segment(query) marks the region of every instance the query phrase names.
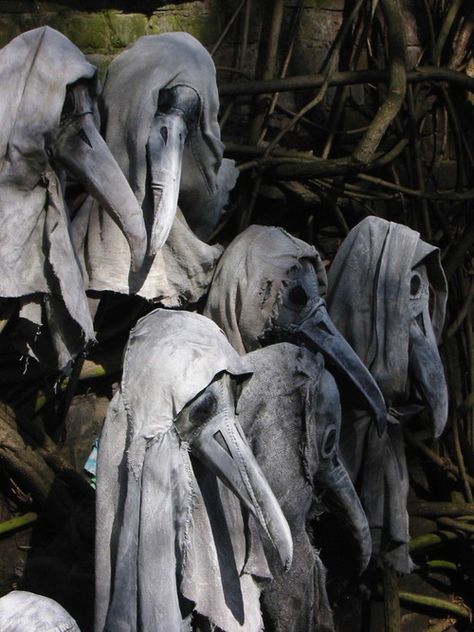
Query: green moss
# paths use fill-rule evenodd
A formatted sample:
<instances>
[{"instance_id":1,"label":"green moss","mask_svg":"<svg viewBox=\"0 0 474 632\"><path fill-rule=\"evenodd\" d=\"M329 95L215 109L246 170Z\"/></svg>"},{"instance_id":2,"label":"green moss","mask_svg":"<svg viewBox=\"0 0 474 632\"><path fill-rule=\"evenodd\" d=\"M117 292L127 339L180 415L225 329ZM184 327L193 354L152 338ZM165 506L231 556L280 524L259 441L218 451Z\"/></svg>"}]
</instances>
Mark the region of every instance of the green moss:
<instances>
[{"instance_id":1,"label":"green moss","mask_svg":"<svg viewBox=\"0 0 474 632\"><path fill-rule=\"evenodd\" d=\"M22 30L17 21L14 20L13 17L7 16L0 16L0 47L4 46L11 41L11 40L22 32Z\"/></svg>"},{"instance_id":2,"label":"green moss","mask_svg":"<svg viewBox=\"0 0 474 632\"><path fill-rule=\"evenodd\" d=\"M117 11L108 11L107 15L110 27L111 37L110 43L113 48L124 48L138 39L138 38L147 33L147 29L148 21L145 15L141 14L127 14Z\"/></svg>"},{"instance_id":3,"label":"green moss","mask_svg":"<svg viewBox=\"0 0 474 632\"><path fill-rule=\"evenodd\" d=\"M63 33L73 41L83 52L106 51L111 48L111 31L106 12L98 12L94 13L82 12L61 12L54 16L50 21L50 25Z\"/></svg>"},{"instance_id":4,"label":"green moss","mask_svg":"<svg viewBox=\"0 0 474 632\"><path fill-rule=\"evenodd\" d=\"M205 45L209 45L213 43L218 36L218 11L210 11L208 6L203 3L186 3L181 5L168 5L162 9L157 10L150 19L148 25L148 33L152 34L171 31L182 31L189 32Z\"/></svg>"}]
</instances>

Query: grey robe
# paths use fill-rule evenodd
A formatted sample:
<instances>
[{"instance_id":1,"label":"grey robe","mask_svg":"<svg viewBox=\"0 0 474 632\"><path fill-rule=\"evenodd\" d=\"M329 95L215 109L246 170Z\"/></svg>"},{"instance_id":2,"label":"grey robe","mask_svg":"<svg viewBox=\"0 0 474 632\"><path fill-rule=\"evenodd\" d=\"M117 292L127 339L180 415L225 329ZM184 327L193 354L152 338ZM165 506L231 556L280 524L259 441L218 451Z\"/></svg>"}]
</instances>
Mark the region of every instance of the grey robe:
<instances>
[{"instance_id":1,"label":"grey robe","mask_svg":"<svg viewBox=\"0 0 474 632\"><path fill-rule=\"evenodd\" d=\"M153 205L148 184L147 144L152 122L156 112L160 90L183 86L191 87L199 94L201 109L197 126L190 131L184 149L180 195L180 206L198 233L208 233L207 225L213 226L221 213L230 189L234 186L237 172L232 161L225 160L217 121L218 99L213 62L206 50L191 35L184 33L167 33L142 37L113 61L108 70L102 97L105 122L105 138L113 154L123 171L143 209L146 224L152 224ZM184 302L195 302L204 294L211 280L215 265L222 251L219 246L209 246L198 239L190 229L179 209L166 244L139 274L129 276L130 262L125 239L98 205L89 200L80 211L74 223L75 242L82 255L90 290L110 290L122 293L134 293L169 307L175 307Z\"/></svg>"},{"instance_id":2,"label":"grey robe","mask_svg":"<svg viewBox=\"0 0 474 632\"><path fill-rule=\"evenodd\" d=\"M255 374L243 388L238 404L239 420L251 447L290 525L294 542L293 564L287 572L274 572L274 581L266 586L262 595L263 604L279 632L325 632L334 630L331 610L326 592L326 571L306 531L306 522L311 512L315 497L321 490L315 489L315 478L321 461L317 446L315 425L318 419L318 400L324 366L322 356L288 343L281 343L254 351L245 357ZM267 555L271 561L274 554L268 550Z\"/></svg>"},{"instance_id":3,"label":"grey robe","mask_svg":"<svg viewBox=\"0 0 474 632\"><path fill-rule=\"evenodd\" d=\"M1 272L0 279L0 297L20 299L22 307L20 315L27 326L25 352L35 353L31 348L38 332L45 328L49 330L55 352L50 361L63 368L86 343L94 338L92 320L87 302L81 270L70 236L70 222L64 204L61 186L45 148L58 129L67 86L81 79L93 80L97 70L67 38L49 27L41 27L18 36L0 51L0 216L2 220L0 239Z\"/></svg>"},{"instance_id":4,"label":"grey robe","mask_svg":"<svg viewBox=\"0 0 474 632\"><path fill-rule=\"evenodd\" d=\"M390 415L387 431L380 438L372 421L364 412L345 409L341 441L342 455L357 489L372 529L374 552L400 572L411 572L412 566L407 547L409 534L406 504L409 485L401 425L406 407L410 405L408 386L410 273L413 267L422 262L426 265L433 299L431 317L435 336L439 339L444 321L447 287L437 248L421 240L419 233L405 226L370 216L354 228L343 242L330 268L327 305L332 320L351 345L375 378L386 400Z\"/></svg>"},{"instance_id":5,"label":"grey robe","mask_svg":"<svg viewBox=\"0 0 474 632\"><path fill-rule=\"evenodd\" d=\"M253 556L246 546L244 524L239 502L233 493L218 495L215 477L208 472L197 479L191 463L187 446L180 441L173 422L184 406L208 385L216 375L224 371L236 376L250 375L252 369L231 347L215 324L200 315L169 310L156 310L139 321L131 335L125 354L122 383L109 408L101 439L98 461L96 555L96 632L107 630L114 632L141 630L161 632L156 622L167 621L166 632L189 630L189 622L181 619L180 600L184 598L190 601L196 611L227 632L259 632L262 626L259 603L260 590L253 577L269 577L269 572L261 548ZM107 627L106 618L110 609L114 610L114 628ZM220 512L225 516L225 522L216 523Z\"/></svg>"},{"instance_id":6,"label":"grey robe","mask_svg":"<svg viewBox=\"0 0 474 632\"><path fill-rule=\"evenodd\" d=\"M320 295L324 296L327 283L326 274L318 253L315 248L288 233L283 228L252 225L234 239L225 251L225 262L219 263L207 299L204 314L216 322L224 331L234 348L241 354L254 350L262 346L261 341L267 331L272 330L272 318L278 306L278 296L287 282L290 270L299 266L302 259L309 259L315 268L318 279Z\"/></svg>"}]
</instances>

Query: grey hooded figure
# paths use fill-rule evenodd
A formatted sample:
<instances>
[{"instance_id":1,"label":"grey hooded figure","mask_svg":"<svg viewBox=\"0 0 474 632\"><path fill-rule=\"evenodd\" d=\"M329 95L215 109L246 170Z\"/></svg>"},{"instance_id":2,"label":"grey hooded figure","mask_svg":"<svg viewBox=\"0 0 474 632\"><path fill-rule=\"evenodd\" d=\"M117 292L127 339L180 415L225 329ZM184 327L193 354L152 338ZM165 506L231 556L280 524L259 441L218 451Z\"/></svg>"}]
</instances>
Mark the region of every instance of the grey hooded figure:
<instances>
[{"instance_id":1,"label":"grey hooded figure","mask_svg":"<svg viewBox=\"0 0 474 632\"><path fill-rule=\"evenodd\" d=\"M143 214L149 237L150 249L147 265L137 274L129 275L129 256L122 235L94 201L89 199L78 214L74 224L75 243L81 252L90 290L108 290L128 294L133 293L168 307L175 307L184 302L195 302L204 294L211 280L215 265L222 251L221 247L207 245L192 232L177 205L178 199L183 212L198 236L206 238L218 220L238 174L233 161L223 159L223 150L217 118L219 103L213 62L209 54L199 42L187 33L165 33L142 37L113 61L108 70L102 97L105 137L143 209Z\"/></svg>"},{"instance_id":2,"label":"grey hooded figure","mask_svg":"<svg viewBox=\"0 0 474 632\"><path fill-rule=\"evenodd\" d=\"M235 415L236 389L251 373L249 364L234 351L219 328L207 318L193 313L158 309L141 319L131 334L125 353L122 383L109 408L99 447L97 491L96 580L96 631L130 632L140 630L179 632L190 629L192 611L198 612L225 632L260 632L262 626L257 578L269 578L269 572L259 539L246 540L246 514L242 512L240 502L255 516L265 536L278 551L281 563L286 568L291 564L292 542L288 524L249 448ZM216 476L227 485L221 495Z\"/></svg>"},{"instance_id":3,"label":"grey hooded figure","mask_svg":"<svg viewBox=\"0 0 474 632\"><path fill-rule=\"evenodd\" d=\"M349 477L337 455L340 418L339 394L333 378L325 368L321 354L313 352L319 349L363 391L363 400L371 403L382 425L385 418L385 406L379 391L355 354L334 328L325 310L323 297L327 286L326 275L318 254L313 247L275 227L251 226L232 242L219 262L204 311L221 327L235 348L249 361L254 369L254 376L244 388L238 405L239 417L254 452L288 519L294 540L294 563L288 575L278 574L262 595L264 606L275 630L331 630L333 625L325 587L326 572L308 536L306 524L315 505L315 496L324 492L326 505L345 522L353 536L361 570L367 565L371 550L370 535L366 519ZM289 344L269 344L281 338L309 346L311 351Z\"/></svg>"},{"instance_id":4,"label":"grey hooded figure","mask_svg":"<svg viewBox=\"0 0 474 632\"><path fill-rule=\"evenodd\" d=\"M139 267L144 260L147 236L139 206L122 173L95 127L94 116L94 100L96 89L96 69L66 37L49 27L41 27L18 36L0 51L0 108L2 123L0 130L0 212L2 220L0 251L2 270L0 289L3 310L14 305L24 326L22 330L23 351L62 368L94 337L92 323L79 262L70 235L70 220L64 203L62 171L68 169L103 206L125 242L133 267ZM43 346L40 332L50 336L50 341Z\"/></svg>"},{"instance_id":5,"label":"grey hooded figure","mask_svg":"<svg viewBox=\"0 0 474 632\"><path fill-rule=\"evenodd\" d=\"M217 267L203 313L221 326L235 349L242 354L278 340L293 342L322 353L329 369L353 384L360 397L373 412L379 432L386 426L386 407L380 390L367 369L350 346L337 330L327 312L324 298L327 286L326 272L315 248L291 235L281 228L253 225L236 237L226 250Z\"/></svg>"},{"instance_id":6,"label":"grey hooded figure","mask_svg":"<svg viewBox=\"0 0 474 632\"><path fill-rule=\"evenodd\" d=\"M307 531L307 525L315 511L321 512L321 503L341 521L354 550L352 565L363 571L368 564L371 554L371 540L367 520L349 476L339 457L339 436L341 421L339 393L333 377L325 370L322 355L288 343L279 343L249 353L244 357L254 371L252 378L244 385L238 403L238 417L250 446L288 521L294 542L293 563L288 572L274 571L274 581L265 586L262 595L263 608L274 632L325 632L334 630L331 611L326 594L326 571ZM274 555L269 551L269 562Z\"/></svg>"},{"instance_id":7,"label":"grey hooded figure","mask_svg":"<svg viewBox=\"0 0 474 632\"><path fill-rule=\"evenodd\" d=\"M375 555L400 572L410 572L412 565L408 552L409 530L406 504L409 485L402 431L402 424L425 405L432 420L434 437L439 437L447 423L448 397L445 375L437 347L444 321L447 293L447 287L437 248L421 240L419 233L406 226L370 216L356 226L343 242L332 264L329 274L328 307L332 319L373 375L385 397L390 414L386 432L379 437L370 418L356 407L345 411L341 442L342 455L355 483L371 527Z\"/></svg>"}]
</instances>

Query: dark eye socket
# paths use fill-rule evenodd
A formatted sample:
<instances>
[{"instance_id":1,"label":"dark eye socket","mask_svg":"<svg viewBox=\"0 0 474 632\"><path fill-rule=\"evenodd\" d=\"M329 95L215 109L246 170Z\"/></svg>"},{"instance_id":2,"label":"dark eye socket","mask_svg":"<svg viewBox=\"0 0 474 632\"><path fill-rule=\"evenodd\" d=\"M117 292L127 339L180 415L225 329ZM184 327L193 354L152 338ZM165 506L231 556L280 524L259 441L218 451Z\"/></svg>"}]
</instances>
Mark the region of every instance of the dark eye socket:
<instances>
[{"instance_id":1,"label":"dark eye socket","mask_svg":"<svg viewBox=\"0 0 474 632\"><path fill-rule=\"evenodd\" d=\"M75 107L75 103L73 94L71 89L67 89L65 98L61 114L61 122L67 119L73 114Z\"/></svg>"},{"instance_id":2,"label":"dark eye socket","mask_svg":"<svg viewBox=\"0 0 474 632\"><path fill-rule=\"evenodd\" d=\"M292 287L289 293L289 298L291 302L299 306L303 307L307 304L308 300L308 296L304 288L300 285L295 285L297 286Z\"/></svg>"},{"instance_id":3,"label":"dark eye socket","mask_svg":"<svg viewBox=\"0 0 474 632\"><path fill-rule=\"evenodd\" d=\"M212 416L216 415L218 402L215 396L212 392L204 392L191 406L189 412L189 417L194 425L201 425L209 420Z\"/></svg>"},{"instance_id":4,"label":"dark eye socket","mask_svg":"<svg viewBox=\"0 0 474 632\"><path fill-rule=\"evenodd\" d=\"M410 285L410 294L413 298L418 292L420 288L421 284L421 280L418 274L413 274L411 278Z\"/></svg>"}]
</instances>

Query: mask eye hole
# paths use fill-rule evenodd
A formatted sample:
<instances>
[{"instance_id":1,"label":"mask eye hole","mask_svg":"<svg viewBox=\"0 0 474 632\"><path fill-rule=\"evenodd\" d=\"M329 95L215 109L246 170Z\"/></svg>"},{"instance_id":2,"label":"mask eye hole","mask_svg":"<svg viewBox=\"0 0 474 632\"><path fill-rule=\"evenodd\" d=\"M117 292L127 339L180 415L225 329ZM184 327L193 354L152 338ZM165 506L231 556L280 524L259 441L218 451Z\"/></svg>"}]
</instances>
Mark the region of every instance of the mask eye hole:
<instances>
[{"instance_id":1,"label":"mask eye hole","mask_svg":"<svg viewBox=\"0 0 474 632\"><path fill-rule=\"evenodd\" d=\"M411 297L415 297L418 293L420 289L421 285L421 280L419 275L417 274L413 274L410 281L410 295Z\"/></svg>"},{"instance_id":2,"label":"mask eye hole","mask_svg":"<svg viewBox=\"0 0 474 632\"><path fill-rule=\"evenodd\" d=\"M69 87L66 91L66 94L61 114L61 123L68 120L73 114L75 109L75 103L74 96L72 91Z\"/></svg>"},{"instance_id":3,"label":"mask eye hole","mask_svg":"<svg viewBox=\"0 0 474 632\"><path fill-rule=\"evenodd\" d=\"M324 458L329 457L335 451L337 439L337 431L335 426L329 426L325 431L323 438L321 449L321 453Z\"/></svg>"},{"instance_id":4,"label":"mask eye hole","mask_svg":"<svg viewBox=\"0 0 474 632\"><path fill-rule=\"evenodd\" d=\"M218 405L217 400L213 393L206 391L200 395L190 407L189 414L189 419L194 426L198 426L205 423L216 414Z\"/></svg>"},{"instance_id":5,"label":"mask eye hole","mask_svg":"<svg viewBox=\"0 0 474 632\"><path fill-rule=\"evenodd\" d=\"M300 307L304 307L308 302L308 296L304 288L300 285L295 285L297 286L292 287L289 293L289 298L292 303Z\"/></svg>"}]
</instances>

